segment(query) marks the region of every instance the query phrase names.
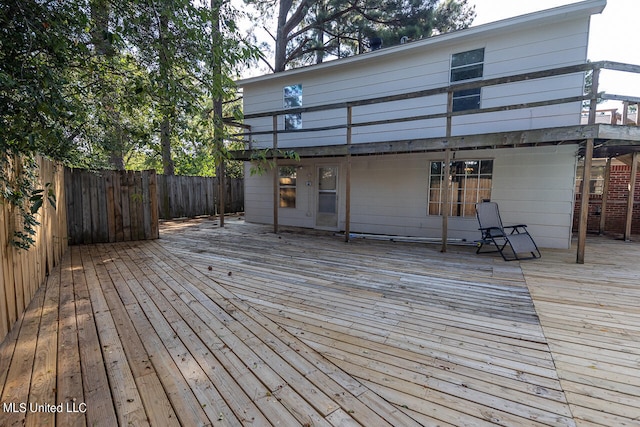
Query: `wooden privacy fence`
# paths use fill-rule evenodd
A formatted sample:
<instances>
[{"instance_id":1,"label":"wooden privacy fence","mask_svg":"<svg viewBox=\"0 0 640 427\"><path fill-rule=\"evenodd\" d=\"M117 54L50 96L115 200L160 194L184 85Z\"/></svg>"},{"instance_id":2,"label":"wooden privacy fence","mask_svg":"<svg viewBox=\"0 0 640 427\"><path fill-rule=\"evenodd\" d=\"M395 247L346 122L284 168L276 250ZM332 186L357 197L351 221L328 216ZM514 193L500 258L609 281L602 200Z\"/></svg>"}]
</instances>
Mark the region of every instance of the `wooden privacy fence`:
<instances>
[{"instance_id":1,"label":"wooden privacy fence","mask_svg":"<svg viewBox=\"0 0 640 427\"><path fill-rule=\"evenodd\" d=\"M67 169L65 173L65 181L67 197L69 243L74 244L83 244L155 239L159 238L159 228L157 196L157 176L155 171L114 171L106 170L97 172L75 169Z\"/></svg>"},{"instance_id":2,"label":"wooden privacy fence","mask_svg":"<svg viewBox=\"0 0 640 427\"><path fill-rule=\"evenodd\" d=\"M204 215L218 215L218 177L178 176L158 175L158 197L160 210L159 214L161 219L169 219L185 217L194 217ZM226 178L225 212L232 213L244 211L244 190L243 179Z\"/></svg>"},{"instance_id":3,"label":"wooden privacy fence","mask_svg":"<svg viewBox=\"0 0 640 427\"><path fill-rule=\"evenodd\" d=\"M170 176L159 176L153 171L92 171L68 168L38 157L38 187L43 188L50 182L58 202L55 209L46 202L36 217L41 225L36 227L35 244L29 251L19 250L11 245L13 233L21 225L19 211L0 198L0 342L4 338L31 300L47 275L60 260L68 244L85 244L154 239L159 237L160 200L169 201L163 208L170 214L167 218L188 217L217 214L217 199L218 191L217 178ZM226 212L239 212L243 210L244 196L242 179L227 179Z\"/></svg>"},{"instance_id":4,"label":"wooden privacy fence","mask_svg":"<svg viewBox=\"0 0 640 427\"><path fill-rule=\"evenodd\" d=\"M14 232L22 227L21 216L17 208L11 206L0 197L0 343L31 300L49 272L58 264L67 247L67 229L66 204L64 186L64 169L61 165L39 157L37 159L38 169L37 188L43 189L48 182L56 195L56 208L45 202L36 216L41 225L36 226L35 243L30 250L20 250L11 245Z\"/></svg>"}]
</instances>

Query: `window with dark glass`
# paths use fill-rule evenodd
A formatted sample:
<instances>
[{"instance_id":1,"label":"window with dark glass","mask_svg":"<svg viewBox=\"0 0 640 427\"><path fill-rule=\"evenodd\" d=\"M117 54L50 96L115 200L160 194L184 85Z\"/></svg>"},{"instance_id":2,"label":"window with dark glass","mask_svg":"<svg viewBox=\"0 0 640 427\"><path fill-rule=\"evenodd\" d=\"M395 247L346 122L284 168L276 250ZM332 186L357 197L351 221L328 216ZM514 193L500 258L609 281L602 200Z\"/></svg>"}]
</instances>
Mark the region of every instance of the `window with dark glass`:
<instances>
[{"instance_id":1,"label":"window with dark glass","mask_svg":"<svg viewBox=\"0 0 640 427\"><path fill-rule=\"evenodd\" d=\"M484 56L484 48L453 54L451 59L450 82L451 83L482 79L483 76ZM453 111L462 111L480 108L481 88L463 90L454 92L453 97Z\"/></svg>"},{"instance_id":2,"label":"window with dark glass","mask_svg":"<svg viewBox=\"0 0 640 427\"><path fill-rule=\"evenodd\" d=\"M428 201L428 215L442 215L445 211L450 216L475 217L475 204L491 198L493 160L461 160L450 163L449 202L448 208L443 206L444 196L443 191L448 186L444 186L446 168L444 162L434 161L430 162Z\"/></svg>"},{"instance_id":3,"label":"window with dark glass","mask_svg":"<svg viewBox=\"0 0 640 427\"><path fill-rule=\"evenodd\" d=\"M284 208L295 208L296 204L297 170L295 166L282 166L278 168L279 176L279 207Z\"/></svg>"}]
</instances>

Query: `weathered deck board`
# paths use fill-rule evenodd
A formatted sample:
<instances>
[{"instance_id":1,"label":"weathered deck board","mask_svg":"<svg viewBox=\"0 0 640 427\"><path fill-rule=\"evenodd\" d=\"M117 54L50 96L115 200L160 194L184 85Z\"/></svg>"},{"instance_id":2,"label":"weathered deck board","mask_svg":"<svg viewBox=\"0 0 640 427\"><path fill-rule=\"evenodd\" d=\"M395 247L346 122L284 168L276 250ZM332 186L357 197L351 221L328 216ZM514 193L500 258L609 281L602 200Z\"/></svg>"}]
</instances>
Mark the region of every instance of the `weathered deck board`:
<instances>
[{"instance_id":1,"label":"weathered deck board","mask_svg":"<svg viewBox=\"0 0 640 427\"><path fill-rule=\"evenodd\" d=\"M288 425L365 426L500 425L507 426L640 425L640 303L638 244L597 240L596 244L603 260L577 267L569 251L545 251L544 258L535 262L507 263L490 256L476 256L470 247L452 247L445 255L430 245L357 240L348 244L325 233L302 234L290 229L276 236L263 227L232 220L222 230L209 220L164 223L160 240L72 247L0 347L0 394L3 404L29 402L86 406L86 413L10 412L2 405L0 424L115 425Z\"/></svg>"},{"instance_id":2,"label":"weathered deck board","mask_svg":"<svg viewBox=\"0 0 640 427\"><path fill-rule=\"evenodd\" d=\"M638 264L640 245L636 242L627 242L599 239L594 248L589 251L584 266L571 263L571 254L557 251L550 253L538 263L522 263L522 268L556 364L558 375L578 425L628 426L640 424L640 268Z\"/></svg>"},{"instance_id":3,"label":"weathered deck board","mask_svg":"<svg viewBox=\"0 0 640 427\"><path fill-rule=\"evenodd\" d=\"M84 403L86 407L86 424L90 426L103 426L116 425L117 421L114 404L112 399L103 357L103 349L100 344L87 284L88 279L82 261L79 247L71 247L66 257L72 257L70 266L74 285L78 342L80 356L84 401L77 401L78 405ZM56 402L63 402L60 395Z\"/></svg>"},{"instance_id":4,"label":"weathered deck board","mask_svg":"<svg viewBox=\"0 0 640 427\"><path fill-rule=\"evenodd\" d=\"M17 334L15 343L8 342L13 349L10 364L7 370L1 400L3 404L3 410L0 414L0 424L8 426L22 426L26 418L26 412L21 411L20 404L29 405L28 394L33 375L33 368L43 303L46 289L44 287L37 291L33 299L29 304L22 319L17 322L21 325ZM4 403L15 405L9 410L5 410ZM47 418L47 413L42 415Z\"/></svg>"},{"instance_id":5,"label":"weathered deck board","mask_svg":"<svg viewBox=\"0 0 640 427\"><path fill-rule=\"evenodd\" d=\"M403 395L409 399L412 395L411 388L418 382L418 389L423 390L430 382L438 382L437 376L432 377L436 371L445 371L438 367L429 375L413 373L408 364L424 358L421 353L427 353L434 348L439 351L426 357L432 365L439 359L444 361L458 358L480 370L493 364L516 365L511 367L514 377L523 373L519 368L525 371L532 369L530 364L517 360L523 358L534 365L533 374L556 376L548 350L542 360L527 359L526 355L513 354L513 342L511 349L512 361L495 355L496 350L487 345L486 355L478 355L479 345L473 342L475 337L468 336L469 344L464 339L455 343L446 343L447 338L439 336L434 339L429 336L436 335L433 329L420 331L420 325L433 325L432 319L422 318L435 310L444 320L440 320L443 331L450 324L462 323L464 328L486 328L486 319L469 311L481 312L485 310L470 310L468 305L461 310L469 317L463 321L456 320L451 308L441 309L442 301L452 297L445 294L434 304L420 305L420 298L411 298L411 293L403 293L404 303L399 305L394 293L398 294L389 278L394 277L402 278L407 264L421 262L415 255L404 254L393 271L389 262L385 263L384 280L374 268L357 266L357 279L351 278L336 266L331 248L328 255L315 254L313 262L324 265L323 269L313 268L313 275L322 281L319 285L308 275L278 264L274 260L269 268L263 264L260 271L268 288L246 285L247 279L244 273L236 274L239 268L235 260L226 266L218 262L212 270L217 272L216 283L234 291L237 296L250 303L252 307L282 317L275 322L285 327L293 311L301 316L316 313L313 317L306 320L299 318L292 320L289 329L305 342L330 358L341 348L349 348L346 353L350 359L357 359L358 363L347 365L346 370L359 378L357 366L364 366L366 361L381 366L378 370L373 369L374 376L383 377L387 373L384 369L397 369L398 364L403 371L421 379L406 383L410 390ZM456 400L455 394L471 394L469 385L474 386L473 379L463 378L458 385L451 383L439 411L442 417L446 405L458 408L469 404L469 400ZM495 328L505 333L523 334L529 325L493 319ZM197 253L204 253L198 243L189 245L185 241L185 249L191 246L196 253L188 257L196 271L207 271L206 264L197 263ZM539 327L536 323L527 333L539 342L545 342ZM339 329L324 348L317 344L335 328ZM570 416L562 395L557 412ZM490 387L483 378L478 389L488 388L496 392L500 387ZM407 337L420 342L405 351ZM424 284L425 272L420 276L414 274L413 281ZM396 354L404 354L396 358L409 363L389 361ZM256 261L268 264L269 256L265 256ZM520 293L526 293L526 288L521 278ZM470 287L472 282L457 282L463 287ZM483 403L482 392L473 398ZM380 361L375 360L382 354L391 355ZM320 325L317 335L313 335L314 325ZM368 379L372 374L364 371L361 376ZM384 307L388 298L394 298L388 307ZM479 411L475 414L477 423L482 416ZM517 400L516 391L511 391L511 398ZM474 303L479 307L486 304L480 300ZM546 364L546 371L534 366ZM510 411L515 412L519 411L510 403ZM337 364L347 356L335 358ZM359 338L361 347L352 344ZM447 422L458 423L458 419L452 418ZM559 423L559 416L553 416L554 422ZM511 317L519 317L523 312L518 312ZM489 397L483 401L492 400L490 393L485 393ZM435 279L436 287L443 279ZM323 248L332 243L323 241ZM343 294L353 294L342 300ZM527 309L533 308L530 299ZM464 344L471 348L459 349ZM510 414L505 414L498 417L503 419ZM358 359L362 351L367 354ZM518 418L519 424L527 421ZM378 336L378 331L384 332L382 336ZM442 383L443 388L447 389L447 384ZM536 399L520 398L524 401ZM336 327L328 324L337 322ZM354 317L360 321L354 324ZM407 310L404 305L412 305ZM449 371L445 377L453 375ZM278 254L282 256L283 252L279 250ZM280 301L276 306L273 301ZM390 307L394 302L397 307ZM408 322L402 319L413 319ZM254 269L253 277L257 276ZM219 253L217 246L215 252Z\"/></svg>"},{"instance_id":6,"label":"weathered deck board","mask_svg":"<svg viewBox=\"0 0 640 427\"><path fill-rule=\"evenodd\" d=\"M71 267L71 257L67 256L62 258L62 266L58 269L60 273L59 333L58 340L57 393L57 401L71 404L85 402L82 381L78 335L78 327L76 315L76 304L74 292L74 282ZM56 414L56 424L73 427L86 425L86 419L67 410Z\"/></svg>"}]
</instances>

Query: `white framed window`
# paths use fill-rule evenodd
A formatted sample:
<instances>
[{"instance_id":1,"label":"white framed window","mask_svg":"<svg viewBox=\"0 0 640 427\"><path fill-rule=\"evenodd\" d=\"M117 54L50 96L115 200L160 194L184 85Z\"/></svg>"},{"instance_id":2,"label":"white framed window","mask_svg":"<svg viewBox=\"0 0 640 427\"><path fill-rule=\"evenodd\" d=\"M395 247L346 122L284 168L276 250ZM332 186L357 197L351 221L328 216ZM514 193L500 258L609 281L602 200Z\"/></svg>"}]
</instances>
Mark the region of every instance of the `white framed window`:
<instances>
[{"instance_id":1,"label":"white framed window","mask_svg":"<svg viewBox=\"0 0 640 427\"><path fill-rule=\"evenodd\" d=\"M605 165L592 165L589 184L589 194L602 196L604 192L604 186L606 170ZM582 188L584 165L584 160L582 159L578 164L576 172L575 194L582 194Z\"/></svg>"},{"instance_id":2,"label":"white framed window","mask_svg":"<svg viewBox=\"0 0 640 427\"><path fill-rule=\"evenodd\" d=\"M297 108L302 106L302 84L297 84L295 85L285 86L283 90L283 103L285 109L292 108ZM302 113L294 113L290 114L285 114L284 119L284 126L285 130L294 130L302 128Z\"/></svg>"},{"instance_id":3,"label":"white framed window","mask_svg":"<svg viewBox=\"0 0 640 427\"><path fill-rule=\"evenodd\" d=\"M449 205L446 209L443 205L444 195L444 183L446 169L443 161L430 161L428 201L428 215L442 215L445 211L449 216L466 217L475 217L475 204L491 198L493 167L493 160L484 160L462 160L454 161L449 164L450 171L449 194Z\"/></svg>"},{"instance_id":4,"label":"white framed window","mask_svg":"<svg viewBox=\"0 0 640 427\"><path fill-rule=\"evenodd\" d=\"M297 175L297 168L294 166L278 166L279 180L279 207L284 208L296 208Z\"/></svg>"},{"instance_id":5,"label":"white framed window","mask_svg":"<svg viewBox=\"0 0 640 427\"><path fill-rule=\"evenodd\" d=\"M478 80L483 77L484 61L484 48L480 48L474 50L453 54L451 58L450 79L450 83ZM480 108L481 92L481 88L463 90L454 92L453 97L453 111L462 111Z\"/></svg>"}]
</instances>

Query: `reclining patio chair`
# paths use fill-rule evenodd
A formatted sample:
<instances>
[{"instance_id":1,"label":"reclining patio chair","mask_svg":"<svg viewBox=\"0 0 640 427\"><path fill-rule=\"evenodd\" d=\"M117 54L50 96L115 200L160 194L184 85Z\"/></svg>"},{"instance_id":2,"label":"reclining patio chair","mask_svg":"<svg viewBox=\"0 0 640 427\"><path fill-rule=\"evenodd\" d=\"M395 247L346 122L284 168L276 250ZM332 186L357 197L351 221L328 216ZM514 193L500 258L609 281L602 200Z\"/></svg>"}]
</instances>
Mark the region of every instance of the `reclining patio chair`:
<instances>
[{"instance_id":1,"label":"reclining patio chair","mask_svg":"<svg viewBox=\"0 0 640 427\"><path fill-rule=\"evenodd\" d=\"M526 228L527 226L523 224L503 226L500 216L497 203L493 202L476 203L476 213L482 235L481 240L477 241L478 247L476 253L486 253L499 252L505 261L519 260L540 258L541 254L536 244ZM484 246L494 244L497 250L487 251L481 251ZM511 230L509 233L505 230Z\"/></svg>"}]
</instances>

